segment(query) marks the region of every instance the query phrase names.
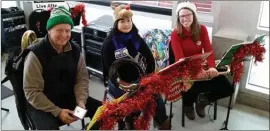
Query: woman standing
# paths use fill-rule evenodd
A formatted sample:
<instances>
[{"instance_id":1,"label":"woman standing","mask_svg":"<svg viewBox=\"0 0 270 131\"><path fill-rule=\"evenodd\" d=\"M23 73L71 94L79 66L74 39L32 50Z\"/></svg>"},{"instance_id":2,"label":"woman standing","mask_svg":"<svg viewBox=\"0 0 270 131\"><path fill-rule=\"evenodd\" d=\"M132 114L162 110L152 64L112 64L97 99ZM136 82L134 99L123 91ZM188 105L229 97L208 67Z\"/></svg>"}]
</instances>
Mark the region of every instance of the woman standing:
<instances>
[{"instance_id":1,"label":"woman standing","mask_svg":"<svg viewBox=\"0 0 270 131\"><path fill-rule=\"evenodd\" d=\"M136 58L139 54L140 58L139 64L146 74L154 72L155 68L155 62L152 53L144 41L140 36L136 27L132 21L133 14L129 6L119 5L113 5L112 8L114 11L114 26L108 37L104 40L102 52L103 66L104 67L103 72L107 73L110 70L112 64L117 60L129 57ZM170 129L168 116L166 114L165 104L163 101L161 96L158 96L156 100L157 104L156 113L154 120L158 125L160 129ZM108 83L109 87L109 92L116 98L117 98L123 95L124 91L117 86L118 84L115 79L109 79ZM132 79L132 70L128 72L124 72L126 73L126 79ZM103 75L109 75L105 74Z\"/></svg>"},{"instance_id":2,"label":"woman standing","mask_svg":"<svg viewBox=\"0 0 270 131\"><path fill-rule=\"evenodd\" d=\"M199 24L197 17L196 9L196 5L190 2L185 2L178 4L176 12L177 17L176 30L175 28L171 35L170 54L170 63L177 61L181 58L203 53L204 52L209 52L213 51L212 46L209 39L207 28L203 25ZM205 117L205 113L204 109L209 103L217 100L231 95L234 91L233 85L229 82L225 76L218 76L218 72L215 67L215 58L213 53L207 58L207 69L202 72L199 76L206 78L213 78L212 80L206 81L195 82L191 88L191 89L186 92L183 97L183 106L185 106L185 111L186 115L190 120L194 120L195 118L194 106L193 105L195 102L195 108L196 112L199 117Z\"/></svg>"}]
</instances>

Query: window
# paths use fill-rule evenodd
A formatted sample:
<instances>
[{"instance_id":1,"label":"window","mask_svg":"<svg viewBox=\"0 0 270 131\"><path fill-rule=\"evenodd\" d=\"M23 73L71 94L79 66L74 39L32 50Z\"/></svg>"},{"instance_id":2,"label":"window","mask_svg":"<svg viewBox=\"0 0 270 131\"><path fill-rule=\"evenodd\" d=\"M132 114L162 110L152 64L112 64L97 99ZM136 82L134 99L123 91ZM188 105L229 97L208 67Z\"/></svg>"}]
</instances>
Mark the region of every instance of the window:
<instances>
[{"instance_id":1,"label":"window","mask_svg":"<svg viewBox=\"0 0 270 131\"><path fill-rule=\"evenodd\" d=\"M144 6L146 9L141 8L141 9L137 10L140 11L147 12L147 9L153 8L153 12L149 11L150 12L152 13L163 14L171 16L172 12L173 4L176 2L172 1L118 1L121 2L126 3L130 3L131 5L141 7L139 6ZM211 13L212 11L212 1L210 0L201 1L197 0L192 0L195 4L197 6L198 18L201 23L209 27L212 27L213 23L213 17ZM166 12L168 13L165 13Z\"/></svg>"},{"instance_id":2,"label":"window","mask_svg":"<svg viewBox=\"0 0 270 131\"><path fill-rule=\"evenodd\" d=\"M118 2L123 3L127 3L131 4L133 10L135 10L145 12L154 13L163 15L167 15L171 16L172 12L172 9L174 1L145 1L139 0L137 1L115 1ZM191 1L194 2L197 6L199 14L200 13L211 13L212 4L212 0L198 1L193 1L195 0ZM82 1L84 2L101 5L110 5L111 2L109 1Z\"/></svg>"},{"instance_id":3,"label":"window","mask_svg":"<svg viewBox=\"0 0 270 131\"><path fill-rule=\"evenodd\" d=\"M269 102L269 47L269 29L268 27L268 31L264 29L259 27L261 20L263 11L265 8L263 9L262 1L255 1L251 3L253 4L248 4L246 8L248 9L248 8L253 6L258 7L257 10L252 10L253 13L254 11L253 17L258 17L257 18L257 24L255 18L255 24L252 19L251 21L252 21L246 28L250 26L255 29L253 33L251 34L256 33L256 37L259 35L266 34L265 41L264 39L264 43L266 50L266 52L264 56L265 57L263 62L258 62L256 66L254 63L254 58L250 61L245 61L244 63L244 67L243 74L240 84L239 82L240 88L240 93L238 93L238 97L237 100L238 102L252 106L256 108L263 109L267 109L268 104L264 104ZM245 12L243 9L241 12ZM255 15L256 14L260 14L256 16ZM245 17L243 16L238 16L241 17ZM268 23L269 25L269 20Z\"/></svg>"},{"instance_id":4,"label":"window","mask_svg":"<svg viewBox=\"0 0 270 131\"><path fill-rule=\"evenodd\" d=\"M260 14L261 12L258 24L259 29L260 28L265 28L269 30L269 1L262 1L262 4Z\"/></svg>"},{"instance_id":5,"label":"window","mask_svg":"<svg viewBox=\"0 0 270 131\"><path fill-rule=\"evenodd\" d=\"M195 3L197 7L197 11L200 13L211 13L212 7L212 0L208 0L204 1L194 1L194 3Z\"/></svg>"},{"instance_id":6,"label":"window","mask_svg":"<svg viewBox=\"0 0 270 131\"><path fill-rule=\"evenodd\" d=\"M265 39L264 43L266 50L265 57L262 63L260 62L259 62L256 64L254 64L254 59L252 62L250 66L249 74L247 82L246 89L253 93L254 94L259 94L255 96L264 96L263 94L269 95L269 34L267 34L266 30L269 30L269 1L262 1L259 19L258 20L258 30L259 34L263 33L267 35Z\"/></svg>"},{"instance_id":7,"label":"window","mask_svg":"<svg viewBox=\"0 0 270 131\"><path fill-rule=\"evenodd\" d=\"M1 1L1 8L6 8L13 7L17 7L17 1Z\"/></svg>"},{"instance_id":8,"label":"window","mask_svg":"<svg viewBox=\"0 0 270 131\"><path fill-rule=\"evenodd\" d=\"M115 2L128 3L132 5L138 5L145 6L156 7L163 8L172 9L173 1L117 1Z\"/></svg>"},{"instance_id":9,"label":"window","mask_svg":"<svg viewBox=\"0 0 270 131\"><path fill-rule=\"evenodd\" d=\"M116 1L118 2L127 3L139 5L144 5L148 6L153 7L165 8L172 9L173 5L173 1ZM198 12L205 13L209 13L211 12L211 8L212 2L211 0L206 0L208 1L192 1L196 4Z\"/></svg>"},{"instance_id":10,"label":"window","mask_svg":"<svg viewBox=\"0 0 270 131\"><path fill-rule=\"evenodd\" d=\"M256 66L254 63L254 59L251 64L250 75L248 80L248 84L246 88L250 90L254 90L254 91L263 93L268 94L269 94L269 37L268 35L265 39L264 44L266 49L265 58L262 63L260 62L258 62Z\"/></svg>"}]
</instances>

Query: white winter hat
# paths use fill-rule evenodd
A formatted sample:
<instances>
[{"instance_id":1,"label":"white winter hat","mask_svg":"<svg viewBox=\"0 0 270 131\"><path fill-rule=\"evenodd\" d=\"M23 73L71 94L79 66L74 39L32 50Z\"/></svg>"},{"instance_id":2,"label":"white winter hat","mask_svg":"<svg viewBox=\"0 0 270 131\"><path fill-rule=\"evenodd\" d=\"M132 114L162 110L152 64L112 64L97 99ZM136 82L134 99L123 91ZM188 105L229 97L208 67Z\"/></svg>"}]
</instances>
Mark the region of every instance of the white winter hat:
<instances>
[{"instance_id":1,"label":"white winter hat","mask_svg":"<svg viewBox=\"0 0 270 131\"><path fill-rule=\"evenodd\" d=\"M182 2L178 4L176 11L176 15L178 15L179 11L183 8L188 8L192 10L195 14L197 17L197 8L195 4L188 1L184 2Z\"/></svg>"}]
</instances>

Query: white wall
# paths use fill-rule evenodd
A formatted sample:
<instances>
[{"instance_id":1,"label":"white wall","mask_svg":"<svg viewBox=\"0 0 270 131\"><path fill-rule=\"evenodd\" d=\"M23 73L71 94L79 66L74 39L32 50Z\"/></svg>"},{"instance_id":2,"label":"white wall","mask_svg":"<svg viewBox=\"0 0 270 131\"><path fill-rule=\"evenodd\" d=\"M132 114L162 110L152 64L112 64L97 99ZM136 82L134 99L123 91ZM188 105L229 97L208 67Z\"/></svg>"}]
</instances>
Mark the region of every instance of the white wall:
<instances>
[{"instance_id":1,"label":"white wall","mask_svg":"<svg viewBox=\"0 0 270 131\"><path fill-rule=\"evenodd\" d=\"M15 1L1 1L1 8L6 8L13 7L17 7L17 2Z\"/></svg>"},{"instance_id":2,"label":"white wall","mask_svg":"<svg viewBox=\"0 0 270 131\"><path fill-rule=\"evenodd\" d=\"M260 9L261 5L261 1L213 1L213 11L212 11L214 18L213 35L219 30L225 28L232 28L241 32L245 32L249 35L249 39L253 39L257 31L257 24L259 17Z\"/></svg>"}]
</instances>

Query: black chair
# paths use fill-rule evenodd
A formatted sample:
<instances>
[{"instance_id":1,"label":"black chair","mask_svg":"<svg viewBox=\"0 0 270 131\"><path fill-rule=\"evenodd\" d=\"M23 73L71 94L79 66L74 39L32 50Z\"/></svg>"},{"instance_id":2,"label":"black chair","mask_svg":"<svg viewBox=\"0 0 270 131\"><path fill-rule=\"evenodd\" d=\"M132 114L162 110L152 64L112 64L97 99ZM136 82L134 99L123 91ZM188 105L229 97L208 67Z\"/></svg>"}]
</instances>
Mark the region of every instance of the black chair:
<instances>
[{"instance_id":1,"label":"black chair","mask_svg":"<svg viewBox=\"0 0 270 131\"><path fill-rule=\"evenodd\" d=\"M183 105L182 103L182 126L183 127L185 127L185 109ZM214 118L212 119L216 120L217 116L217 101L216 101L212 104L214 104ZM182 97L182 102L183 104L183 99Z\"/></svg>"},{"instance_id":2,"label":"black chair","mask_svg":"<svg viewBox=\"0 0 270 131\"><path fill-rule=\"evenodd\" d=\"M171 64L175 62L174 54L173 54L172 50L171 43L169 43L169 57L170 55L169 59L169 63ZM182 127L185 127L185 109L183 105L183 97L182 99ZM217 116L217 101L216 101L212 104L214 104L214 120L216 120ZM170 116L172 112L172 101L170 104ZM166 99L165 102L166 104Z\"/></svg>"},{"instance_id":3,"label":"black chair","mask_svg":"<svg viewBox=\"0 0 270 131\"><path fill-rule=\"evenodd\" d=\"M1 93L2 95L1 95L1 100L5 99L6 97L5 98L3 98L3 94L2 93L5 93L3 92L3 89L7 90L7 91L9 91L7 87L3 86L3 83L5 83L6 81L8 81L8 78L6 77L1 81L1 88L2 88ZM3 108L1 107L1 110L6 111L6 112L9 112L9 109L6 108ZM11 96L12 94L8 95ZM8 97L8 96L7 97Z\"/></svg>"},{"instance_id":4,"label":"black chair","mask_svg":"<svg viewBox=\"0 0 270 131\"><path fill-rule=\"evenodd\" d=\"M23 89L18 89L20 88L13 87L13 91L15 98L16 106L18 115L21 122L25 130L32 129L30 130L34 130L36 129L32 123L33 123L29 116L30 115L26 113L26 104L25 106L26 99L24 95ZM8 81L9 79L10 78L6 77L1 81L1 85L2 84ZM8 109L2 108L1 108L2 110L9 111Z\"/></svg>"},{"instance_id":5,"label":"black chair","mask_svg":"<svg viewBox=\"0 0 270 131\"><path fill-rule=\"evenodd\" d=\"M16 86L13 86L13 91L15 98L17 112L20 120L25 130L36 130L36 126L34 125L33 121L30 116L30 114L26 111L27 109L26 104L27 102L23 89L16 88ZM84 119L80 120L82 121L82 130L85 129L85 124ZM1 81L1 85L2 84L9 80L7 76L5 79ZM3 110L9 112L9 110L5 108L1 108L1 110Z\"/></svg>"},{"instance_id":6,"label":"black chair","mask_svg":"<svg viewBox=\"0 0 270 131\"><path fill-rule=\"evenodd\" d=\"M9 112L9 109L5 108L1 108L1 110L8 112Z\"/></svg>"}]
</instances>

